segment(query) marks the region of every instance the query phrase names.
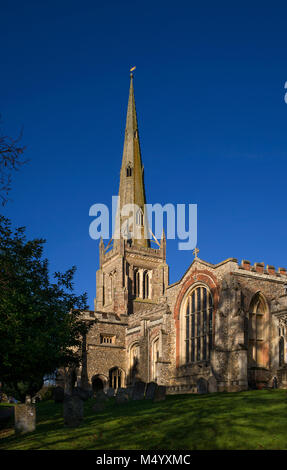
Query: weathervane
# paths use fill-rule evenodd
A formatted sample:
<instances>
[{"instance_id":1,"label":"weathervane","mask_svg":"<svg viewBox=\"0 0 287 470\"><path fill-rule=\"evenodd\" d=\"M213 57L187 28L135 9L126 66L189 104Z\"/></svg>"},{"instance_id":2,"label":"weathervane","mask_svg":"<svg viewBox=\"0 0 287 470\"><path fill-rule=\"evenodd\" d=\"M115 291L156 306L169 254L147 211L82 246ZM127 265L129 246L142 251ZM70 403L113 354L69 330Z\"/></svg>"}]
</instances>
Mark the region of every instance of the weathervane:
<instances>
[{"instance_id":1,"label":"weathervane","mask_svg":"<svg viewBox=\"0 0 287 470\"><path fill-rule=\"evenodd\" d=\"M136 66L132 67L130 70L130 74L132 78L133 74L132 72L136 69Z\"/></svg>"},{"instance_id":2,"label":"weathervane","mask_svg":"<svg viewBox=\"0 0 287 470\"><path fill-rule=\"evenodd\" d=\"M196 247L193 252L195 258L199 257L198 256L198 254L200 250Z\"/></svg>"}]
</instances>

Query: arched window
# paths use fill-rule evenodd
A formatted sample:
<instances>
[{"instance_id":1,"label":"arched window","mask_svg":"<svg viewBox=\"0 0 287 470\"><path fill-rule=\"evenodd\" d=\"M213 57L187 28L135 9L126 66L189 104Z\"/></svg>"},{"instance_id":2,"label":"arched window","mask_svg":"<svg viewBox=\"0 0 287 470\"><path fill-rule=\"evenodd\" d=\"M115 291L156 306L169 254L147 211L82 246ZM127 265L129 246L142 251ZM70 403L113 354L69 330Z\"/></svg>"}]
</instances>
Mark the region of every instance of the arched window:
<instances>
[{"instance_id":1,"label":"arched window","mask_svg":"<svg viewBox=\"0 0 287 470\"><path fill-rule=\"evenodd\" d=\"M134 272L134 295L138 298L140 294L140 274L138 270L136 269Z\"/></svg>"},{"instance_id":2,"label":"arched window","mask_svg":"<svg viewBox=\"0 0 287 470\"><path fill-rule=\"evenodd\" d=\"M157 364L159 357L159 338L157 338L153 341L152 345L152 349L151 368L151 375L152 381L157 381Z\"/></svg>"},{"instance_id":3,"label":"arched window","mask_svg":"<svg viewBox=\"0 0 287 470\"><path fill-rule=\"evenodd\" d=\"M106 275L107 274L103 273L103 306L105 305L106 301L105 295L106 283Z\"/></svg>"},{"instance_id":4,"label":"arched window","mask_svg":"<svg viewBox=\"0 0 287 470\"><path fill-rule=\"evenodd\" d=\"M131 346L129 354L129 375L128 379L129 383L133 383L139 375L139 366L140 352L140 348L138 343L136 343Z\"/></svg>"},{"instance_id":5,"label":"arched window","mask_svg":"<svg viewBox=\"0 0 287 470\"><path fill-rule=\"evenodd\" d=\"M134 345L130 348L130 358L129 360L130 364L130 368L134 367L135 365L139 360L140 350L139 345L137 342L136 344L132 344Z\"/></svg>"},{"instance_id":6,"label":"arched window","mask_svg":"<svg viewBox=\"0 0 287 470\"><path fill-rule=\"evenodd\" d=\"M251 302L249 311L248 332L248 354L249 366L264 367L268 365L267 330L267 321L266 317L267 311L267 305L263 297L260 293L256 293Z\"/></svg>"},{"instance_id":7,"label":"arched window","mask_svg":"<svg viewBox=\"0 0 287 470\"><path fill-rule=\"evenodd\" d=\"M124 373L120 368L116 367L113 368L109 370L109 384L110 388L118 389L119 388L124 387Z\"/></svg>"},{"instance_id":8,"label":"arched window","mask_svg":"<svg viewBox=\"0 0 287 470\"><path fill-rule=\"evenodd\" d=\"M143 226L143 213L141 209L139 208L137 212L136 213L136 225L141 226Z\"/></svg>"},{"instance_id":9,"label":"arched window","mask_svg":"<svg viewBox=\"0 0 287 470\"><path fill-rule=\"evenodd\" d=\"M126 176L128 177L132 176L132 168L129 164L126 169Z\"/></svg>"},{"instance_id":10,"label":"arched window","mask_svg":"<svg viewBox=\"0 0 287 470\"><path fill-rule=\"evenodd\" d=\"M284 365L285 361L285 342L283 336L281 336L279 340L279 367L282 367Z\"/></svg>"},{"instance_id":11,"label":"arched window","mask_svg":"<svg viewBox=\"0 0 287 470\"><path fill-rule=\"evenodd\" d=\"M213 312L213 301L211 292L206 286L198 286L189 293L183 305L184 310L181 319L182 324L181 327L182 338L181 345L182 351L181 355L182 359L182 363L193 363L195 362L209 360L212 347Z\"/></svg>"},{"instance_id":12,"label":"arched window","mask_svg":"<svg viewBox=\"0 0 287 470\"><path fill-rule=\"evenodd\" d=\"M149 275L148 271L144 271L143 276L143 298L149 298L149 287L150 289L149 282Z\"/></svg>"},{"instance_id":13,"label":"arched window","mask_svg":"<svg viewBox=\"0 0 287 470\"><path fill-rule=\"evenodd\" d=\"M114 273L110 273L110 291L109 293L110 301L112 301L114 296Z\"/></svg>"}]
</instances>

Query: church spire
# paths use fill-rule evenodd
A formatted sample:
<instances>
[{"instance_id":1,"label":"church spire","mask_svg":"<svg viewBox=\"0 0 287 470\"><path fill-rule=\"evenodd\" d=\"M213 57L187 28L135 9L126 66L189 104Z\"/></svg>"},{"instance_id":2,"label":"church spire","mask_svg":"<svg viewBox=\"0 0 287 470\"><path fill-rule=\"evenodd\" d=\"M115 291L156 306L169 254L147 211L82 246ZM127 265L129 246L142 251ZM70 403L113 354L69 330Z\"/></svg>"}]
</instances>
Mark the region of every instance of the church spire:
<instances>
[{"instance_id":1,"label":"church spire","mask_svg":"<svg viewBox=\"0 0 287 470\"><path fill-rule=\"evenodd\" d=\"M129 204L135 205L139 208L134 213L134 221L131 227L127 225L127 221L131 215L127 213L119 218L117 213L117 224L120 219L120 226L125 227L124 231L128 239L130 238L134 244L147 247L150 246L149 240L144 237L145 227L147 227L147 221L145 211L145 202L146 204L144 181L144 173L141 156L137 117L134 93L133 78L133 72L130 75L130 86L127 113L122 163L120 175L119 198L120 196L120 209ZM133 231L133 236L129 237L128 234L130 230Z\"/></svg>"}]
</instances>

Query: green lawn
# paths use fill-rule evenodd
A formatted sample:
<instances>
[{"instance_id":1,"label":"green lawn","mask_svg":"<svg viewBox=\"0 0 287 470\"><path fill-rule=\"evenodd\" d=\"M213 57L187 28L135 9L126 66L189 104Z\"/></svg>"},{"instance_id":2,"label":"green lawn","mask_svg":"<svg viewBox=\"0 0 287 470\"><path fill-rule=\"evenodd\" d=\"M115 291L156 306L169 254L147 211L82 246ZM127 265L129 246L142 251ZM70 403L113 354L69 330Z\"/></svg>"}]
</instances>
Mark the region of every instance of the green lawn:
<instances>
[{"instance_id":1,"label":"green lawn","mask_svg":"<svg viewBox=\"0 0 287 470\"><path fill-rule=\"evenodd\" d=\"M12 429L0 432L0 449L138 449L142 450L155 449L165 450L226 449L287 449L287 392L283 390L262 390L236 393L222 393L207 395L186 395L168 396L165 401L154 404L150 401L139 401L117 406L113 399L108 403L104 412L96 414L92 411L93 399L85 403L85 417L81 426L74 429L68 429L63 426L62 405L51 402L43 402L37 405L37 431L23 436L15 436Z\"/></svg>"}]
</instances>

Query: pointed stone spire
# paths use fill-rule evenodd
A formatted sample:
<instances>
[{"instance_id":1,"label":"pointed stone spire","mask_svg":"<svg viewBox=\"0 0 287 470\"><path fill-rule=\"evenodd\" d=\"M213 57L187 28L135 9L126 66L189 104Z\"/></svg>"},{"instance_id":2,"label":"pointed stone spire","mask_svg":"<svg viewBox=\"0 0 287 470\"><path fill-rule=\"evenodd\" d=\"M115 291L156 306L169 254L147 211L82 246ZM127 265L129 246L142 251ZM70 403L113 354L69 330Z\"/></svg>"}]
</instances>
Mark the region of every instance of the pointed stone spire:
<instances>
[{"instance_id":1,"label":"pointed stone spire","mask_svg":"<svg viewBox=\"0 0 287 470\"><path fill-rule=\"evenodd\" d=\"M128 211L119 217L119 206L117 213L117 231L119 222L121 228L124 229L125 237L130 240L132 244L148 247L150 246L150 241L144 235L147 224L147 218L145 212L145 207L146 200L145 193L143 168L141 156L137 117L134 93L133 78L132 72L130 75L130 86L127 112L125 133L122 163L120 175L119 197L120 199L120 211L125 206L130 204L139 208L134 211L134 218L133 226L128 226L127 221L133 213Z\"/></svg>"}]
</instances>

